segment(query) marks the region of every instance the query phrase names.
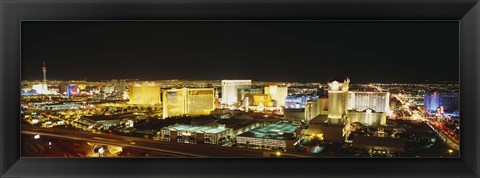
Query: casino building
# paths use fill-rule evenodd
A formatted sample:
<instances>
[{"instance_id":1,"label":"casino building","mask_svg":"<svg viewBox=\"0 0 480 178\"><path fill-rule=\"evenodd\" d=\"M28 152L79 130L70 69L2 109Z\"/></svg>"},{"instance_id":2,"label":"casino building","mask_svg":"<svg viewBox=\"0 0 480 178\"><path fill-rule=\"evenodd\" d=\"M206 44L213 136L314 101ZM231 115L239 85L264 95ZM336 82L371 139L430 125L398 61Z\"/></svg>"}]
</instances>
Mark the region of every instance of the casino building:
<instances>
[{"instance_id":1,"label":"casino building","mask_svg":"<svg viewBox=\"0 0 480 178\"><path fill-rule=\"evenodd\" d=\"M163 91L163 118L175 116L188 115L192 116L205 115L209 115L211 111L215 110L215 97L214 88L183 88L181 89L171 89Z\"/></svg>"},{"instance_id":2,"label":"casino building","mask_svg":"<svg viewBox=\"0 0 480 178\"><path fill-rule=\"evenodd\" d=\"M284 107L286 103L286 98L288 94L288 87L284 87L275 85L271 85L269 86L264 88L264 92L266 95L270 95L271 99L271 100L275 101L272 103L277 103L273 106L276 107Z\"/></svg>"},{"instance_id":3,"label":"casino building","mask_svg":"<svg viewBox=\"0 0 480 178\"><path fill-rule=\"evenodd\" d=\"M459 101L460 97L459 93L439 93L436 92L432 93L425 93L424 96L424 106L428 111L436 113L437 111L447 113L452 113L459 112Z\"/></svg>"},{"instance_id":4,"label":"casino building","mask_svg":"<svg viewBox=\"0 0 480 178\"><path fill-rule=\"evenodd\" d=\"M131 84L130 82L129 95L129 104L140 105L159 105L160 103L160 84L157 84L153 82L146 82L140 83L136 82L132 82Z\"/></svg>"},{"instance_id":5,"label":"casino building","mask_svg":"<svg viewBox=\"0 0 480 178\"><path fill-rule=\"evenodd\" d=\"M329 122L330 124L339 125L343 124L343 119L345 115L347 112L347 97L349 86L350 81L347 77L347 79L343 81L343 83L337 82L339 81L334 80L328 83L328 116Z\"/></svg>"},{"instance_id":6,"label":"casino building","mask_svg":"<svg viewBox=\"0 0 480 178\"><path fill-rule=\"evenodd\" d=\"M388 92L367 92L352 91L348 92L348 104L347 108L348 110L352 110L361 111L369 108L374 110L377 112L383 112L387 113L390 112L390 93Z\"/></svg>"}]
</instances>

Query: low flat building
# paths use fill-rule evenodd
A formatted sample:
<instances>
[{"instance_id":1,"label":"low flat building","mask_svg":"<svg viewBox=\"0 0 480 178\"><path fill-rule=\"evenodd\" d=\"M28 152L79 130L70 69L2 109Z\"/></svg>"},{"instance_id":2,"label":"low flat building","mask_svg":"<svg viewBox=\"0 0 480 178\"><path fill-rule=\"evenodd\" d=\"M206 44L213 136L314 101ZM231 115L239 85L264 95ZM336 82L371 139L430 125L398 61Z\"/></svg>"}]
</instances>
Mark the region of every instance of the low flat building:
<instances>
[{"instance_id":1,"label":"low flat building","mask_svg":"<svg viewBox=\"0 0 480 178\"><path fill-rule=\"evenodd\" d=\"M304 108L301 108L297 109L286 109L284 110L284 114L283 118L289 121L295 121L297 122L306 121L305 113L305 109Z\"/></svg>"},{"instance_id":2,"label":"low flat building","mask_svg":"<svg viewBox=\"0 0 480 178\"><path fill-rule=\"evenodd\" d=\"M399 138L385 137L363 136L359 135L355 135L353 138L353 142L351 146L352 148L361 149L365 151L372 155L387 155L396 153L400 153L405 151L405 144L403 140Z\"/></svg>"},{"instance_id":3,"label":"low flat building","mask_svg":"<svg viewBox=\"0 0 480 178\"><path fill-rule=\"evenodd\" d=\"M305 129L304 134L313 135L323 134L323 140L325 141L329 141L337 143L343 143L345 139L344 136L343 131L344 133L344 128L345 127L334 124L330 124L328 121L328 115L324 114L326 115L319 115L313 119L309 121L308 129Z\"/></svg>"},{"instance_id":4,"label":"low flat building","mask_svg":"<svg viewBox=\"0 0 480 178\"><path fill-rule=\"evenodd\" d=\"M174 141L182 143L188 143L195 144L199 143L212 144L220 144L227 139L227 136L231 136L231 129L222 127L201 126L183 125L174 125L172 126L166 127L161 130L161 139L165 141Z\"/></svg>"},{"instance_id":5,"label":"low flat building","mask_svg":"<svg viewBox=\"0 0 480 178\"><path fill-rule=\"evenodd\" d=\"M256 128L247 132L237 135L236 140L238 146L244 146L257 148L264 149L275 149L294 150L294 143L298 140L298 136L300 136L302 130L298 127L290 123L282 122L274 124L270 124L266 126Z\"/></svg>"},{"instance_id":6,"label":"low flat building","mask_svg":"<svg viewBox=\"0 0 480 178\"><path fill-rule=\"evenodd\" d=\"M121 125L119 124L123 123L123 119L121 118L112 117L112 116L99 115L97 116L82 116L79 120L78 118L78 122L87 126L90 128L95 127L107 127Z\"/></svg>"},{"instance_id":7,"label":"low flat building","mask_svg":"<svg viewBox=\"0 0 480 178\"><path fill-rule=\"evenodd\" d=\"M221 119L216 121L217 123L218 124L223 125L227 128L233 129L232 130L234 136L235 136L249 131L258 127L262 126L262 124L253 119L254 118L247 115L241 115L233 118L227 119Z\"/></svg>"},{"instance_id":8,"label":"low flat building","mask_svg":"<svg viewBox=\"0 0 480 178\"><path fill-rule=\"evenodd\" d=\"M227 108L222 108L224 109L216 109L210 112L210 115L214 116L215 118L224 119L230 118L232 115L232 114L231 110Z\"/></svg>"},{"instance_id":9,"label":"low flat building","mask_svg":"<svg viewBox=\"0 0 480 178\"><path fill-rule=\"evenodd\" d=\"M75 110L80 108L81 106L82 105L77 103L71 102L66 102L64 103L34 103L33 106L38 109L45 110Z\"/></svg>"},{"instance_id":10,"label":"low flat building","mask_svg":"<svg viewBox=\"0 0 480 178\"><path fill-rule=\"evenodd\" d=\"M98 127L104 127L117 126L124 123L129 123L132 121L137 119L137 115L133 114L135 113L127 112L129 113L125 113L110 115L100 115L86 116L82 116L77 122L82 125L86 126L87 128Z\"/></svg>"}]
</instances>

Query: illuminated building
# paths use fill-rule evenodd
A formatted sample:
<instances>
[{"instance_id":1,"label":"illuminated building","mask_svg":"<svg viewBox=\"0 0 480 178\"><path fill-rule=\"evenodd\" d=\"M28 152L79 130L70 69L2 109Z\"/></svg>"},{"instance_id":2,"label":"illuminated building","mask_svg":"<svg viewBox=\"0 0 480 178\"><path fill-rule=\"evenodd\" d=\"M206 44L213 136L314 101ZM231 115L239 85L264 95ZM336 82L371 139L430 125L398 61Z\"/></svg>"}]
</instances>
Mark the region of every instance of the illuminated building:
<instances>
[{"instance_id":1,"label":"illuminated building","mask_svg":"<svg viewBox=\"0 0 480 178\"><path fill-rule=\"evenodd\" d=\"M35 90L37 94L48 94L48 91L44 89L47 88L48 88L45 84L41 83L42 84L34 84L32 87L33 90Z\"/></svg>"},{"instance_id":2,"label":"illuminated building","mask_svg":"<svg viewBox=\"0 0 480 178\"><path fill-rule=\"evenodd\" d=\"M237 135L236 139L238 145L243 146L267 149L275 149L294 150L294 143L298 140L298 136L300 136L302 130L298 127L289 123L281 122L274 124L270 124L266 126L256 128L244 133Z\"/></svg>"},{"instance_id":3,"label":"illuminated building","mask_svg":"<svg viewBox=\"0 0 480 178\"><path fill-rule=\"evenodd\" d=\"M103 92L106 93L113 93L115 90L115 86L103 86L102 89Z\"/></svg>"},{"instance_id":4,"label":"illuminated building","mask_svg":"<svg viewBox=\"0 0 480 178\"><path fill-rule=\"evenodd\" d=\"M271 101L271 96L267 94L256 94L253 96L254 104L252 105L259 106L261 103L264 106L269 107L273 106L273 103Z\"/></svg>"},{"instance_id":5,"label":"illuminated building","mask_svg":"<svg viewBox=\"0 0 480 178\"><path fill-rule=\"evenodd\" d=\"M285 106L286 109L298 109L305 108L305 106L307 102L307 100L318 99L318 96L308 95L291 95L286 97Z\"/></svg>"},{"instance_id":6,"label":"illuminated building","mask_svg":"<svg viewBox=\"0 0 480 178\"><path fill-rule=\"evenodd\" d=\"M435 92L433 93L425 93L424 96L424 107L430 112L436 112L442 108L443 112L450 113L460 112L459 111L459 93L439 93Z\"/></svg>"},{"instance_id":7,"label":"illuminated building","mask_svg":"<svg viewBox=\"0 0 480 178\"><path fill-rule=\"evenodd\" d=\"M79 93L79 89L77 85L75 84L70 84L66 86L66 96L69 97L74 97L78 95Z\"/></svg>"},{"instance_id":8,"label":"illuminated building","mask_svg":"<svg viewBox=\"0 0 480 178\"><path fill-rule=\"evenodd\" d=\"M242 105L246 105L248 100L248 105L255 105L254 102L254 95L261 94L263 94L263 89L259 88L241 88L243 89L239 89L237 94L237 98L239 98Z\"/></svg>"},{"instance_id":9,"label":"illuminated building","mask_svg":"<svg viewBox=\"0 0 480 178\"><path fill-rule=\"evenodd\" d=\"M348 92L348 105L347 109L350 110L355 110L360 111L364 110L368 108L375 110L377 112L384 112L389 113L390 111L389 104L390 106L390 93L388 92Z\"/></svg>"},{"instance_id":10,"label":"illuminated building","mask_svg":"<svg viewBox=\"0 0 480 178\"><path fill-rule=\"evenodd\" d=\"M80 108L82 106L79 104L75 103L71 102L73 103L33 103L33 106L36 108L43 110L75 110Z\"/></svg>"},{"instance_id":11,"label":"illuminated building","mask_svg":"<svg viewBox=\"0 0 480 178\"><path fill-rule=\"evenodd\" d=\"M130 122L130 123L135 119L135 115L131 113L121 113L123 114L107 115L103 115L83 116L78 119L78 124L79 123L85 126L90 129L94 127L104 127L117 126L124 123Z\"/></svg>"},{"instance_id":12,"label":"illuminated building","mask_svg":"<svg viewBox=\"0 0 480 178\"><path fill-rule=\"evenodd\" d=\"M252 80L223 80L221 81L222 85L222 104L233 105L231 104L238 103L242 98L238 98L237 96L239 88L240 89L247 89L251 87Z\"/></svg>"},{"instance_id":13,"label":"illuminated building","mask_svg":"<svg viewBox=\"0 0 480 178\"><path fill-rule=\"evenodd\" d=\"M226 140L227 136L231 136L231 129L222 127L199 126L183 125L175 125L166 127L161 130L161 140L166 141L174 141L182 143L188 143L195 144L199 143L212 144L217 144L221 142Z\"/></svg>"},{"instance_id":14,"label":"illuminated building","mask_svg":"<svg viewBox=\"0 0 480 178\"><path fill-rule=\"evenodd\" d=\"M331 82L328 83L328 117L330 124L342 124L342 122L341 122L343 118L347 112L347 94L349 87L350 80L347 77L347 79L342 82L344 83L339 83L339 82L335 80Z\"/></svg>"},{"instance_id":15,"label":"illuminated building","mask_svg":"<svg viewBox=\"0 0 480 178\"><path fill-rule=\"evenodd\" d=\"M81 83L77 84L79 89L81 90L85 90L86 88L86 84L84 83Z\"/></svg>"},{"instance_id":16,"label":"illuminated building","mask_svg":"<svg viewBox=\"0 0 480 178\"><path fill-rule=\"evenodd\" d=\"M129 104L140 105L159 105L160 103L160 84L158 84L151 82L145 82L141 83L133 82L130 84L129 93Z\"/></svg>"},{"instance_id":17,"label":"illuminated building","mask_svg":"<svg viewBox=\"0 0 480 178\"><path fill-rule=\"evenodd\" d=\"M43 82L39 84L34 84L32 87L32 89L36 91L37 94L50 94L50 91L49 93L46 77L46 65L44 61L42 66L43 76Z\"/></svg>"},{"instance_id":18,"label":"illuminated building","mask_svg":"<svg viewBox=\"0 0 480 178\"><path fill-rule=\"evenodd\" d=\"M356 122L366 126L386 126L386 113L384 112L376 112L376 111L369 108L362 111L360 111L352 110L348 112L347 117L349 123L354 123Z\"/></svg>"},{"instance_id":19,"label":"illuminated building","mask_svg":"<svg viewBox=\"0 0 480 178\"><path fill-rule=\"evenodd\" d=\"M275 107L284 107L285 105L285 101L288 94L288 87L280 87L275 85L271 85L269 86L264 88L264 93L270 95L272 100L274 100L278 103L277 104Z\"/></svg>"},{"instance_id":20,"label":"illuminated building","mask_svg":"<svg viewBox=\"0 0 480 178\"><path fill-rule=\"evenodd\" d=\"M326 98L320 98L316 99L308 100L306 105L305 108L305 120L308 121L312 120L312 119L321 114L325 114L324 115L328 114L328 99Z\"/></svg>"},{"instance_id":21,"label":"illuminated building","mask_svg":"<svg viewBox=\"0 0 480 178\"><path fill-rule=\"evenodd\" d=\"M180 89L171 89L163 91L163 118L174 116L189 115L193 116L204 115L209 115L211 111L215 109L214 101L215 101L213 88L184 88Z\"/></svg>"}]
</instances>

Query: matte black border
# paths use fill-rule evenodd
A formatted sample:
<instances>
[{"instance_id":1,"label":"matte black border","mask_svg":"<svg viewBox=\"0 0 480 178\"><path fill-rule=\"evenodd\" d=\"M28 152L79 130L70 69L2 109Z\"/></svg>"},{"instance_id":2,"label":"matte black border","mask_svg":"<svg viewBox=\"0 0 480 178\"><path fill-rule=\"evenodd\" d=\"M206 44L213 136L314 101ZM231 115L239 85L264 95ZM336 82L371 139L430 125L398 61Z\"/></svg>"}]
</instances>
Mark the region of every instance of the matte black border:
<instances>
[{"instance_id":1,"label":"matte black border","mask_svg":"<svg viewBox=\"0 0 480 178\"><path fill-rule=\"evenodd\" d=\"M169 176L186 177L196 176L201 177L387 177L479 177L479 101L479 91L480 5L477 0L393 0L389 1L373 0L299 0L164 0L138 1L124 0L0 0L0 101L0 176L5 177L70 177L74 176L111 177ZM462 134L461 151L461 159L432 159L428 158L416 159L393 158L389 159L341 159L337 158L313 159L99 159L23 158L19 158L19 101L20 61L19 36L21 20L202 20L460 20L460 59Z\"/></svg>"}]
</instances>

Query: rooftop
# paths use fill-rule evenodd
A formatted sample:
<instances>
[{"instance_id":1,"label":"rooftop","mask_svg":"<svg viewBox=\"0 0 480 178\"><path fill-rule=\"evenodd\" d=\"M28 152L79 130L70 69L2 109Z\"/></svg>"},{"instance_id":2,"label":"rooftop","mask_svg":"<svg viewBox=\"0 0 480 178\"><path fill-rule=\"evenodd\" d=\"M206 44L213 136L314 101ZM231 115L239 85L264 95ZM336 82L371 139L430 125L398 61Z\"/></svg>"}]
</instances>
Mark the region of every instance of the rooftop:
<instances>
[{"instance_id":1,"label":"rooftop","mask_svg":"<svg viewBox=\"0 0 480 178\"><path fill-rule=\"evenodd\" d=\"M257 128L247 132L240 134L239 136L249 137L264 138L276 139L281 140L285 140L292 139L293 137L293 133L300 128L292 124L283 122L279 122L281 123L272 124L262 127Z\"/></svg>"},{"instance_id":2,"label":"rooftop","mask_svg":"<svg viewBox=\"0 0 480 178\"><path fill-rule=\"evenodd\" d=\"M117 120L120 118L113 117L109 115L95 115L91 116L83 116L81 117L92 121L97 121L112 120Z\"/></svg>"},{"instance_id":3,"label":"rooftop","mask_svg":"<svg viewBox=\"0 0 480 178\"><path fill-rule=\"evenodd\" d=\"M134 116L136 115L131 112L125 112L127 113L123 113L108 115L98 115L86 116L82 116L83 118L88 119L94 121L111 120L118 120L123 119L136 117Z\"/></svg>"},{"instance_id":4,"label":"rooftop","mask_svg":"<svg viewBox=\"0 0 480 178\"><path fill-rule=\"evenodd\" d=\"M217 127L205 126L201 126L183 125L174 125L165 128L163 129L175 130L179 131L196 132L202 132L206 133L215 134L227 131L230 129L226 128Z\"/></svg>"}]
</instances>

